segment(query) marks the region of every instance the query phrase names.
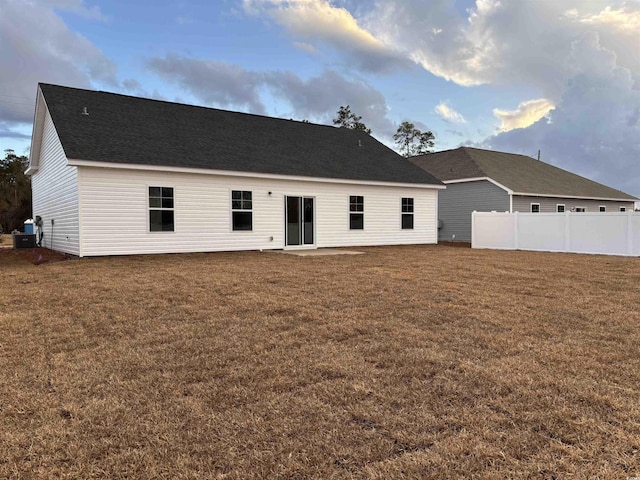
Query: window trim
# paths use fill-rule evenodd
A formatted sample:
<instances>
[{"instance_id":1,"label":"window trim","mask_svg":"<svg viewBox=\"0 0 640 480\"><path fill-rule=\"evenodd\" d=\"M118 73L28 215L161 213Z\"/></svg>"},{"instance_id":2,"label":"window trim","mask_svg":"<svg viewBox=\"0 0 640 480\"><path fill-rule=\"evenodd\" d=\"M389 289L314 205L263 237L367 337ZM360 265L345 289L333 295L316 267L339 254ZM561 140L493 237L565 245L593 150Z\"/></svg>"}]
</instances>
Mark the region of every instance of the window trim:
<instances>
[{"instance_id":1,"label":"window trim","mask_svg":"<svg viewBox=\"0 0 640 480\"><path fill-rule=\"evenodd\" d=\"M364 195L349 195L348 202L348 212L349 214L348 219L349 231L365 231L365 226ZM362 219L362 228L352 228L352 219L354 215L359 215ZM357 205L361 205L361 210L357 209ZM356 199L355 201L352 201L352 197ZM352 210L353 205L356 209ZM361 202L358 202L358 199L361 199Z\"/></svg>"},{"instance_id":2,"label":"window trim","mask_svg":"<svg viewBox=\"0 0 640 480\"><path fill-rule=\"evenodd\" d=\"M619 212L627 212L627 207L625 206L620 206L619 208Z\"/></svg>"},{"instance_id":3,"label":"window trim","mask_svg":"<svg viewBox=\"0 0 640 480\"><path fill-rule=\"evenodd\" d=\"M241 186L237 188L231 188L229 191L229 217L230 221L229 225L231 233L249 233L253 232L253 215L254 211L253 206L254 199L253 190L243 190ZM238 229L234 228L234 212L247 213L251 213L251 229ZM241 194L240 202L245 201L242 195L248 191L251 195L251 209L239 208L240 209L233 208L233 192L240 192Z\"/></svg>"},{"instance_id":4,"label":"window trim","mask_svg":"<svg viewBox=\"0 0 640 480\"><path fill-rule=\"evenodd\" d=\"M146 184L146 193L147 215L147 233L154 234L175 234L177 229L176 214L176 190L175 185L166 185L160 186L157 184ZM150 188L172 188L173 208L151 207L150 202ZM151 210L168 211L173 211L173 230L151 230Z\"/></svg>"},{"instance_id":5,"label":"window trim","mask_svg":"<svg viewBox=\"0 0 640 480\"><path fill-rule=\"evenodd\" d=\"M541 213L541 207L540 203L530 203L530 213ZM538 208L537 212L534 212L533 209L534 206L537 206Z\"/></svg>"},{"instance_id":6,"label":"window trim","mask_svg":"<svg viewBox=\"0 0 640 480\"><path fill-rule=\"evenodd\" d=\"M564 213L566 212L566 208L565 204L556 204L556 213ZM562 207L562 211L558 210L561 208L559 207Z\"/></svg>"},{"instance_id":7,"label":"window trim","mask_svg":"<svg viewBox=\"0 0 640 480\"><path fill-rule=\"evenodd\" d=\"M400 197L400 230L415 230L415 197ZM412 218L411 223L411 228L404 228L404 220L405 216ZM410 200L410 206L408 202L406 207L411 209L406 211L405 212L405 208L404 201L406 200Z\"/></svg>"},{"instance_id":8,"label":"window trim","mask_svg":"<svg viewBox=\"0 0 640 480\"><path fill-rule=\"evenodd\" d=\"M574 208L575 213L586 213L587 211L586 207L580 206L575 206Z\"/></svg>"},{"instance_id":9,"label":"window trim","mask_svg":"<svg viewBox=\"0 0 640 480\"><path fill-rule=\"evenodd\" d=\"M599 205L598 208L598 212L601 213L606 213L606 205Z\"/></svg>"}]
</instances>

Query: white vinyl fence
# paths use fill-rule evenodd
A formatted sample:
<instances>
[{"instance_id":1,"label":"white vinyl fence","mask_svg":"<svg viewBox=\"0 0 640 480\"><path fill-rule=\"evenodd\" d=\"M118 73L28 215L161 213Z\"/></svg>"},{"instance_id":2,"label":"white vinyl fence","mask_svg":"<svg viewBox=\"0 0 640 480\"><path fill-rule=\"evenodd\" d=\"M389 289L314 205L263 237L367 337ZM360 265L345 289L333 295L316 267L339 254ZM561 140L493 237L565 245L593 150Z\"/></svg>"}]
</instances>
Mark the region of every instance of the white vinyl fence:
<instances>
[{"instance_id":1,"label":"white vinyl fence","mask_svg":"<svg viewBox=\"0 0 640 480\"><path fill-rule=\"evenodd\" d=\"M626 212L598 213L594 212L532 213L472 212L472 248L546 251L635 256L640 256L640 212Z\"/></svg>"}]
</instances>

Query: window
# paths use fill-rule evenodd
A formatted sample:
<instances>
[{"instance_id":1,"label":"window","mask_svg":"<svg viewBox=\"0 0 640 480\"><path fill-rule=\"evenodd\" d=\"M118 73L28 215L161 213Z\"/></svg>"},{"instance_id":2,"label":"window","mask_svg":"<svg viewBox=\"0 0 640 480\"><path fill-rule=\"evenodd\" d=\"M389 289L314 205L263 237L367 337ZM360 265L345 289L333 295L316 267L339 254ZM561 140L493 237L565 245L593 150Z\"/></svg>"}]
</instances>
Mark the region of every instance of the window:
<instances>
[{"instance_id":1,"label":"window","mask_svg":"<svg viewBox=\"0 0 640 480\"><path fill-rule=\"evenodd\" d=\"M583 213L586 212L586 208L585 207L581 207L577 206L575 208L575 212L579 213Z\"/></svg>"},{"instance_id":2,"label":"window","mask_svg":"<svg viewBox=\"0 0 640 480\"><path fill-rule=\"evenodd\" d=\"M401 225L402 229L414 229L414 198L401 198L401 214L402 218L401 221Z\"/></svg>"},{"instance_id":3,"label":"window","mask_svg":"<svg viewBox=\"0 0 640 480\"><path fill-rule=\"evenodd\" d=\"M626 212L626 207L621 206L620 208L619 206L619 211L622 212Z\"/></svg>"},{"instance_id":4,"label":"window","mask_svg":"<svg viewBox=\"0 0 640 480\"><path fill-rule=\"evenodd\" d=\"M252 231L252 191L245 191L233 190L231 197L232 219L232 229L235 231Z\"/></svg>"},{"instance_id":5,"label":"window","mask_svg":"<svg viewBox=\"0 0 640 480\"><path fill-rule=\"evenodd\" d=\"M565 205L563 204L558 204L557 203L556 208L557 213L564 213L565 211Z\"/></svg>"},{"instance_id":6,"label":"window","mask_svg":"<svg viewBox=\"0 0 640 480\"><path fill-rule=\"evenodd\" d=\"M531 203L530 210L531 213L540 213L540 204L536 203Z\"/></svg>"},{"instance_id":7,"label":"window","mask_svg":"<svg viewBox=\"0 0 640 480\"><path fill-rule=\"evenodd\" d=\"M349 208L350 214L350 230L362 230L364 227L364 213L363 215L364 207L363 196L350 196Z\"/></svg>"},{"instance_id":8,"label":"window","mask_svg":"<svg viewBox=\"0 0 640 480\"><path fill-rule=\"evenodd\" d=\"M606 212L606 206L599 206L599 212Z\"/></svg>"},{"instance_id":9,"label":"window","mask_svg":"<svg viewBox=\"0 0 640 480\"><path fill-rule=\"evenodd\" d=\"M174 232L174 189L171 187L150 187L148 188L149 194L149 224L151 232L158 232L163 231Z\"/></svg>"}]
</instances>

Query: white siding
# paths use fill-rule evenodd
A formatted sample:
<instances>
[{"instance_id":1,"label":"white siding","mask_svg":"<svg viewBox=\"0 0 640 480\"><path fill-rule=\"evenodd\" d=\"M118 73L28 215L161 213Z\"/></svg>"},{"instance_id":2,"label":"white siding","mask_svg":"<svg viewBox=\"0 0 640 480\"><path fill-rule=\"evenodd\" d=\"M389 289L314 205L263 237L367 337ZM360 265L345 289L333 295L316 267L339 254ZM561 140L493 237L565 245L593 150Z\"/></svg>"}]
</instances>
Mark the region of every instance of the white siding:
<instances>
[{"instance_id":1,"label":"white siding","mask_svg":"<svg viewBox=\"0 0 640 480\"><path fill-rule=\"evenodd\" d=\"M322 247L437 243L436 214L437 189L352 185L345 184L196 174L86 167L80 167L80 179L82 254L87 256L126 254L220 251L283 248L285 241L284 211L285 195L315 197L316 247ZM175 205L175 232L149 232L148 186L174 187ZM230 190L251 190L253 194L253 232L233 232L231 225ZM365 230L349 231L349 195L364 195L364 214ZM401 230L401 197L415 198L414 230Z\"/></svg>"},{"instance_id":2,"label":"white siding","mask_svg":"<svg viewBox=\"0 0 640 480\"><path fill-rule=\"evenodd\" d=\"M50 116L47 110L44 123L40 154L37 171L32 175L32 197L34 218L38 215L42 217L44 236L42 245L52 249L80 256L78 204L78 172L77 167L68 166L66 157ZM51 220L55 222L52 227Z\"/></svg>"}]
</instances>

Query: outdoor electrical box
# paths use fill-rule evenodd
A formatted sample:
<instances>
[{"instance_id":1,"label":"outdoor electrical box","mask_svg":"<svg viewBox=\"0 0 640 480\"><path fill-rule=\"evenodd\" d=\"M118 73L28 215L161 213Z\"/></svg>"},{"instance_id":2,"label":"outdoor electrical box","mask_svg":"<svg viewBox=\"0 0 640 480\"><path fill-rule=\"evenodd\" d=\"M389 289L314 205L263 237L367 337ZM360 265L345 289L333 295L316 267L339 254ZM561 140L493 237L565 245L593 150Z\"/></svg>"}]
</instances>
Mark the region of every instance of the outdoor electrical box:
<instances>
[{"instance_id":1,"label":"outdoor electrical box","mask_svg":"<svg viewBox=\"0 0 640 480\"><path fill-rule=\"evenodd\" d=\"M36 234L17 233L12 235L13 239L13 245L14 249L27 248L35 248L36 244Z\"/></svg>"}]
</instances>

